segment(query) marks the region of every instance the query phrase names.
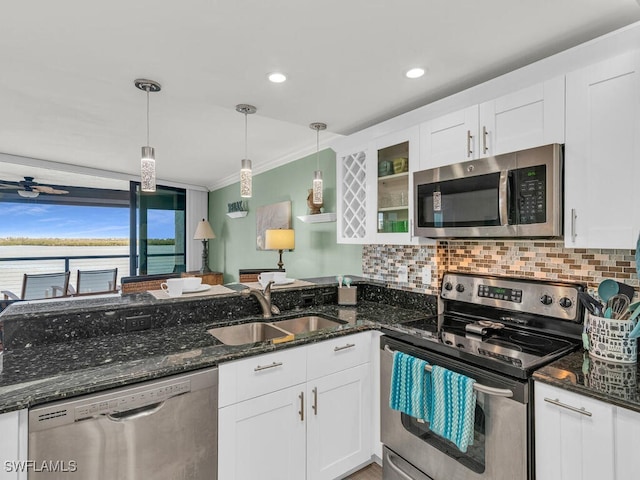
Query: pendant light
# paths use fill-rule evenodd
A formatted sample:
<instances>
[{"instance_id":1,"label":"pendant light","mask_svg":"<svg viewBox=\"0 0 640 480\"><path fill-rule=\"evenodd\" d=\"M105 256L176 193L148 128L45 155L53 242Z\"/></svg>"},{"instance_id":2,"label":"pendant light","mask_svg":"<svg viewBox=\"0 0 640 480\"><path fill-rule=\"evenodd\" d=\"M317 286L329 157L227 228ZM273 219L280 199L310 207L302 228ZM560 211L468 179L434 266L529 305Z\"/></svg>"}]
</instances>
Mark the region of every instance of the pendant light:
<instances>
[{"instance_id":1,"label":"pendant light","mask_svg":"<svg viewBox=\"0 0 640 480\"><path fill-rule=\"evenodd\" d=\"M242 198L250 198L252 195L252 166L251 161L248 157L247 148L247 115L256 113L257 109L254 106L246 104L238 104L236 107L236 111L245 115L245 157L241 160L240 181L240 193Z\"/></svg>"},{"instance_id":2,"label":"pendant light","mask_svg":"<svg viewBox=\"0 0 640 480\"><path fill-rule=\"evenodd\" d=\"M320 170L319 159L319 132L326 129L327 125L323 123L316 122L309 125L311 129L316 130L316 139L317 143L316 160L317 168L314 172L313 184L312 191L312 203L318 205L323 205L323 184L322 171Z\"/></svg>"},{"instance_id":3,"label":"pendant light","mask_svg":"<svg viewBox=\"0 0 640 480\"><path fill-rule=\"evenodd\" d=\"M141 190L144 192L156 192L155 154L153 147L149 146L149 92L159 92L161 89L161 85L153 80L143 79L137 79L133 82L137 88L146 92L147 100L147 145L142 147L141 164Z\"/></svg>"}]
</instances>

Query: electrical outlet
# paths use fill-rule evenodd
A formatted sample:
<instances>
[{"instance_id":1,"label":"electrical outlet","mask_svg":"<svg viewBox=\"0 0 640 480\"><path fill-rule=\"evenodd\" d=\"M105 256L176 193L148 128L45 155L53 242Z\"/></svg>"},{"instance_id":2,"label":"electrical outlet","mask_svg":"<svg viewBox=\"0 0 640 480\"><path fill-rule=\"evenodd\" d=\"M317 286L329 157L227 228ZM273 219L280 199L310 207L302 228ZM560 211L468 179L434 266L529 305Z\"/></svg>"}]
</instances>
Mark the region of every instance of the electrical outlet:
<instances>
[{"instance_id":1,"label":"electrical outlet","mask_svg":"<svg viewBox=\"0 0 640 480\"><path fill-rule=\"evenodd\" d=\"M408 268L406 265L402 265L397 267L397 282L400 283L408 283Z\"/></svg>"},{"instance_id":2,"label":"electrical outlet","mask_svg":"<svg viewBox=\"0 0 640 480\"><path fill-rule=\"evenodd\" d=\"M430 286L432 280L432 276L431 267L429 266L424 266L422 270L422 285L425 287Z\"/></svg>"},{"instance_id":3,"label":"electrical outlet","mask_svg":"<svg viewBox=\"0 0 640 480\"><path fill-rule=\"evenodd\" d=\"M145 330L150 329L152 324L150 315L138 315L140 316L125 317L125 331L134 331Z\"/></svg>"}]
</instances>

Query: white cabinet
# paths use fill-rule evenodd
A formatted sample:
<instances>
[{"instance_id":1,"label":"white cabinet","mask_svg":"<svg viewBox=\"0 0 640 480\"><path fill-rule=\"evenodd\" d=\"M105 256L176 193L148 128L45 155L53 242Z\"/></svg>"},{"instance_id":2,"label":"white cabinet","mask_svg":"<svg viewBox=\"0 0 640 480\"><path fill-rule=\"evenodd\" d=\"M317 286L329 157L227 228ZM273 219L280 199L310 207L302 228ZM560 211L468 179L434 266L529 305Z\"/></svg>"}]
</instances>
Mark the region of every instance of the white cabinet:
<instances>
[{"instance_id":1,"label":"white cabinet","mask_svg":"<svg viewBox=\"0 0 640 480\"><path fill-rule=\"evenodd\" d=\"M219 367L220 379L219 438L218 463L219 480L270 479L277 480L327 480L334 479L369 460L371 456L371 332L340 337L308 346L279 351L224 364Z\"/></svg>"},{"instance_id":2,"label":"white cabinet","mask_svg":"<svg viewBox=\"0 0 640 480\"><path fill-rule=\"evenodd\" d=\"M636 52L621 55L568 74L566 79L567 87L565 165L565 246L572 248L607 248L634 249L640 226L640 190L637 183L640 178L640 53Z\"/></svg>"},{"instance_id":3,"label":"white cabinet","mask_svg":"<svg viewBox=\"0 0 640 480\"><path fill-rule=\"evenodd\" d=\"M368 224L368 211L371 200L368 193L367 184L371 179L369 153L367 145L336 154L336 164L337 180L336 184L337 202L337 243L348 243L363 244L368 242L373 227Z\"/></svg>"},{"instance_id":4,"label":"white cabinet","mask_svg":"<svg viewBox=\"0 0 640 480\"><path fill-rule=\"evenodd\" d=\"M605 479L614 480L614 407L608 404L551 386L535 382L535 432L536 478L543 480L600 480Z\"/></svg>"},{"instance_id":5,"label":"white cabinet","mask_svg":"<svg viewBox=\"0 0 640 480\"><path fill-rule=\"evenodd\" d=\"M337 153L337 195L338 199L337 218L337 239L339 243L416 244L425 241L412 235L413 189L413 172L419 169L419 127L416 126L379 137L371 141L365 146Z\"/></svg>"},{"instance_id":6,"label":"white cabinet","mask_svg":"<svg viewBox=\"0 0 640 480\"><path fill-rule=\"evenodd\" d=\"M371 456L371 434L370 364L367 363L319 378L307 384L307 398L308 402L307 415L307 480L329 480L334 479L369 460Z\"/></svg>"},{"instance_id":7,"label":"white cabinet","mask_svg":"<svg viewBox=\"0 0 640 480\"><path fill-rule=\"evenodd\" d=\"M496 155L553 143L564 143L564 104L565 92L564 77L558 77L506 95L424 122L421 126L420 140L421 144L420 161L420 168L425 169Z\"/></svg>"},{"instance_id":8,"label":"white cabinet","mask_svg":"<svg viewBox=\"0 0 640 480\"><path fill-rule=\"evenodd\" d=\"M27 410L21 410L0 414L0 462L0 480L27 480L27 471L18 465L19 462L25 462L27 458L28 430L28 414Z\"/></svg>"},{"instance_id":9,"label":"white cabinet","mask_svg":"<svg viewBox=\"0 0 640 480\"><path fill-rule=\"evenodd\" d=\"M535 432L536 478L543 480L628 480L637 476L637 464L635 458L640 440L640 413L623 408L539 382L535 382Z\"/></svg>"}]
</instances>

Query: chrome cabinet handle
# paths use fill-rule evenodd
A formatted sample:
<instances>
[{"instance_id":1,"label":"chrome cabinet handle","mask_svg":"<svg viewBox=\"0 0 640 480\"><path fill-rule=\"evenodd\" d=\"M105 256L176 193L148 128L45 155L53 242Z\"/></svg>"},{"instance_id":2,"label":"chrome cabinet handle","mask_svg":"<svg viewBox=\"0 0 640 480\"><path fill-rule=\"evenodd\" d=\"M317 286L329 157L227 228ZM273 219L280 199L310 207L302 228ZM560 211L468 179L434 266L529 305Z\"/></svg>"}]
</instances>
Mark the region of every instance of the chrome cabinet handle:
<instances>
[{"instance_id":1,"label":"chrome cabinet handle","mask_svg":"<svg viewBox=\"0 0 640 480\"><path fill-rule=\"evenodd\" d=\"M487 138L488 132L485 125L484 127L483 125L483 153L487 153L489 149L488 150L487 142Z\"/></svg>"},{"instance_id":2,"label":"chrome cabinet handle","mask_svg":"<svg viewBox=\"0 0 640 480\"><path fill-rule=\"evenodd\" d=\"M301 392L299 396L300 402L300 408L299 413L301 422L302 421L304 421L304 392Z\"/></svg>"},{"instance_id":3,"label":"chrome cabinet handle","mask_svg":"<svg viewBox=\"0 0 640 480\"><path fill-rule=\"evenodd\" d=\"M397 465L393 462L393 457L395 457L394 455L388 454L387 457L388 463L389 461L389 466L399 475L405 480L414 480L413 478L406 473Z\"/></svg>"},{"instance_id":4,"label":"chrome cabinet handle","mask_svg":"<svg viewBox=\"0 0 640 480\"><path fill-rule=\"evenodd\" d=\"M259 365L254 368L255 373L256 372L272 368L278 367L283 365L283 363L281 362L273 362L272 364L266 365L262 365L264 366Z\"/></svg>"},{"instance_id":5,"label":"chrome cabinet handle","mask_svg":"<svg viewBox=\"0 0 640 480\"><path fill-rule=\"evenodd\" d=\"M467 157L470 158L473 153L471 146L471 142L473 137L470 130L468 130L467 133Z\"/></svg>"},{"instance_id":6,"label":"chrome cabinet handle","mask_svg":"<svg viewBox=\"0 0 640 480\"><path fill-rule=\"evenodd\" d=\"M337 347L339 346L334 347L334 352L342 351L343 350L357 346L354 344L346 344L343 346Z\"/></svg>"},{"instance_id":7,"label":"chrome cabinet handle","mask_svg":"<svg viewBox=\"0 0 640 480\"><path fill-rule=\"evenodd\" d=\"M312 408L314 412L314 416L318 414L318 392L317 387L314 387L312 391L313 393L313 403Z\"/></svg>"},{"instance_id":8,"label":"chrome cabinet handle","mask_svg":"<svg viewBox=\"0 0 640 480\"><path fill-rule=\"evenodd\" d=\"M575 208L571 208L571 234L572 242L575 242L576 236L576 219L577 217Z\"/></svg>"},{"instance_id":9,"label":"chrome cabinet handle","mask_svg":"<svg viewBox=\"0 0 640 480\"><path fill-rule=\"evenodd\" d=\"M559 399L554 399L546 398L545 396L544 401L552 404L581 414L590 417L592 416L592 413L588 411L583 407L579 408L560 402Z\"/></svg>"}]
</instances>

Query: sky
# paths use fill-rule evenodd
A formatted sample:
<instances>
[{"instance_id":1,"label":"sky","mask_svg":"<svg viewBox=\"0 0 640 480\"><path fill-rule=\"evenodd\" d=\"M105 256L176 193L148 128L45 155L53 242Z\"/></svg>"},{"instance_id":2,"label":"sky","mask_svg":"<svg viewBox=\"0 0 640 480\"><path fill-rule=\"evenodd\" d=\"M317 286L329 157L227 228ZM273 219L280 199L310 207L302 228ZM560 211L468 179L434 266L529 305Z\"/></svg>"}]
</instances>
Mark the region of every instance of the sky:
<instances>
[{"instance_id":1,"label":"sky","mask_svg":"<svg viewBox=\"0 0 640 480\"><path fill-rule=\"evenodd\" d=\"M15 237L42 238L129 238L129 208L92 207L14 203L0 203L0 238ZM174 213L170 211L163 211L151 210L148 215L149 231L149 238L174 238Z\"/></svg>"}]
</instances>

